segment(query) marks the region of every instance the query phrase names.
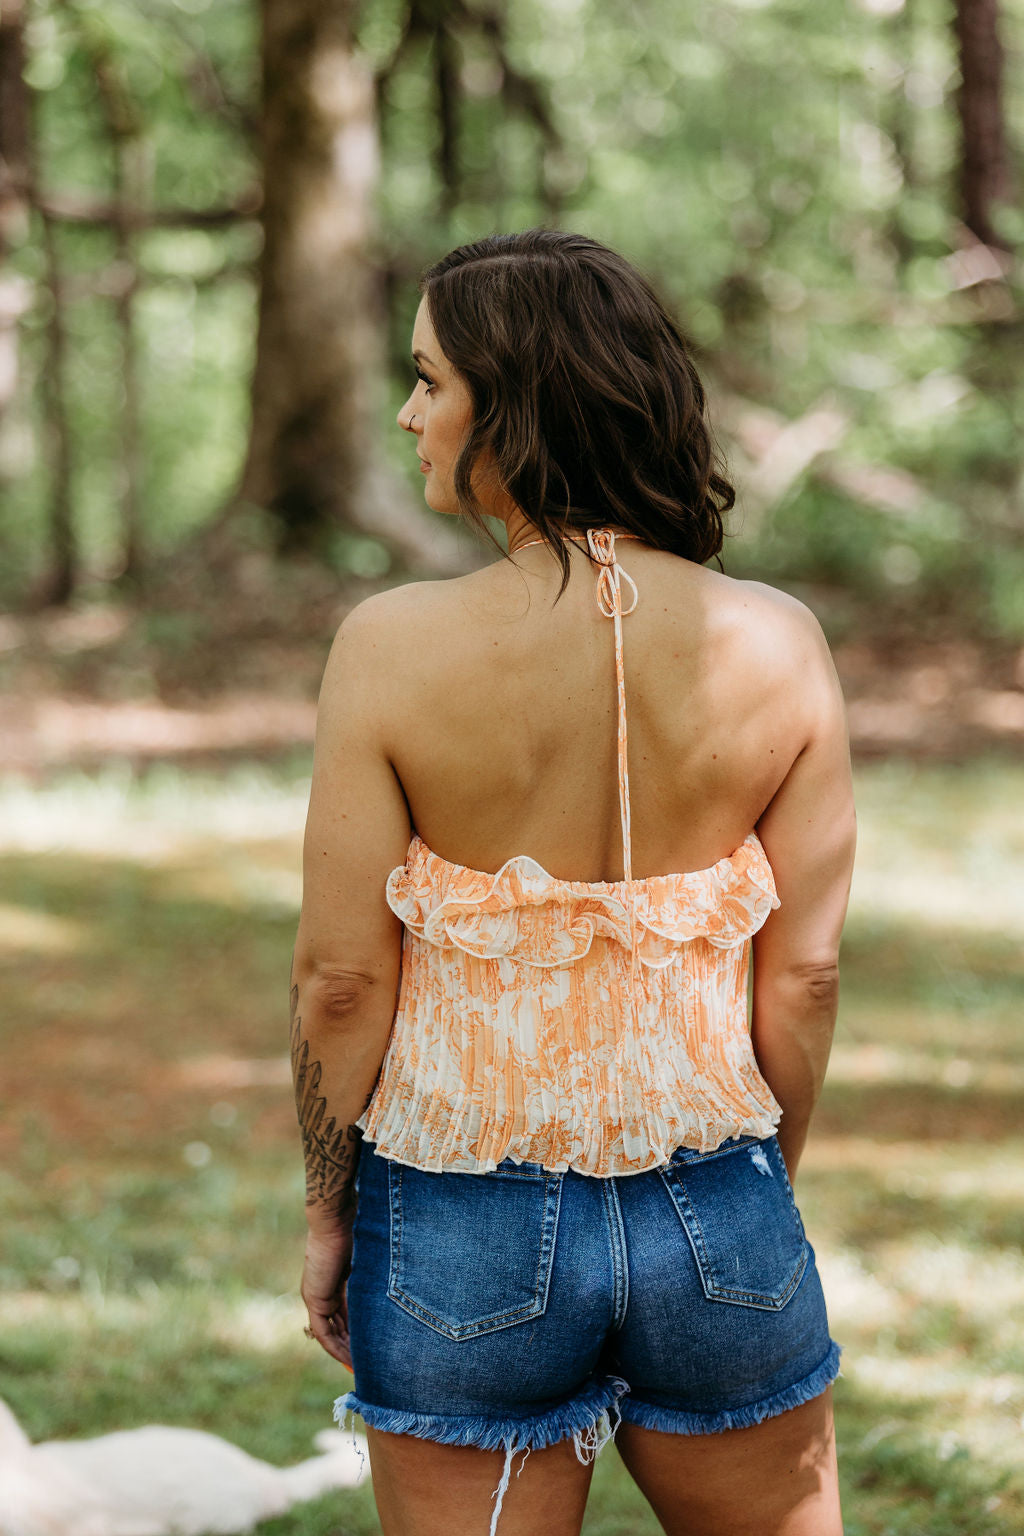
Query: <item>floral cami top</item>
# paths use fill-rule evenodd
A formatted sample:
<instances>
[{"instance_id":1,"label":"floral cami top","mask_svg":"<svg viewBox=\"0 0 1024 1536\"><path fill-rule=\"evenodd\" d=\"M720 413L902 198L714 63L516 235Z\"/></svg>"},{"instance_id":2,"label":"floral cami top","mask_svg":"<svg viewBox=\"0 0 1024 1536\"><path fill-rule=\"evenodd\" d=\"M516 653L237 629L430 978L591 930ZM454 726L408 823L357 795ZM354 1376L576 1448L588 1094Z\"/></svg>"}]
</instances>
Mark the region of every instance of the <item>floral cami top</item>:
<instances>
[{"instance_id":1,"label":"floral cami top","mask_svg":"<svg viewBox=\"0 0 1024 1536\"><path fill-rule=\"evenodd\" d=\"M401 978L393 1030L374 1095L358 1124L379 1155L429 1171L491 1171L505 1158L598 1177L629 1175L665 1165L678 1146L710 1151L731 1137L772 1135L782 1111L756 1065L747 1022L747 978L751 937L779 903L767 855L753 830L735 852L702 870L632 879L622 620L637 604L637 587L618 563L613 530L590 529L586 541L598 565L597 600L603 614L613 619L618 707L618 770L624 880L589 882L557 879L526 853L511 857L493 874L446 861L414 834L404 864L390 871L386 900L405 926ZM631 604L622 607L622 582L631 589Z\"/></svg>"}]
</instances>

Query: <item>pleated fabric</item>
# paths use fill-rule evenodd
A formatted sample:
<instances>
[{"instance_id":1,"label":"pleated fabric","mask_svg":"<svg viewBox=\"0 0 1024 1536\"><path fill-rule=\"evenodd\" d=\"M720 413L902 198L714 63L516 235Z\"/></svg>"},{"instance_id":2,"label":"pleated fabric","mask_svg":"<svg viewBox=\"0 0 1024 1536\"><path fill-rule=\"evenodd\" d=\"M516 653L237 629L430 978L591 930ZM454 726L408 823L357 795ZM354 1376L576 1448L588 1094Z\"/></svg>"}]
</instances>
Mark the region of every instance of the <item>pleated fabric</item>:
<instances>
[{"instance_id":1,"label":"pleated fabric","mask_svg":"<svg viewBox=\"0 0 1024 1536\"><path fill-rule=\"evenodd\" d=\"M401 981L393 1031L374 1095L359 1124L382 1156L426 1170L485 1172L507 1158L599 1177L635 1174L665 1164L680 1145L708 1152L734 1136L770 1136L782 1111L756 1066L747 1023L748 942L779 902L767 855L753 831L733 854L704 870L632 879L621 621L621 580L636 588L618 564L612 530L588 530L588 545L600 565L598 599L602 612L614 619L624 880L613 883L557 880L529 855L511 857L493 874L443 860L414 834L404 864L391 871L385 888L388 904L405 925Z\"/></svg>"}]
</instances>

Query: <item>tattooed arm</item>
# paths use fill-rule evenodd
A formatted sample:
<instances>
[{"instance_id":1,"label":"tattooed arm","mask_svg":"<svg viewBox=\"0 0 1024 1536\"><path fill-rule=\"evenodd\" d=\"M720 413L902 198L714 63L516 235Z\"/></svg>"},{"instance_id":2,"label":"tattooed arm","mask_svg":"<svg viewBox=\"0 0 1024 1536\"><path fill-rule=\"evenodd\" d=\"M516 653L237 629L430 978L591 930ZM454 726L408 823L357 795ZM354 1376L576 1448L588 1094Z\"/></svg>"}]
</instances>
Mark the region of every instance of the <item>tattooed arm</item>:
<instances>
[{"instance_id":1,"label":"tattooed arm","mask_svg":"<svg viewBox=\"0 0 1024 1536\"><path fill-rule=\"evenodd\" d=\"M364 1012L353 1008L344 1019L313 987L308 988L302 1003L298 984L291 986L290 1039L293 1082L305 1164L307 1222L311 1229L329 1231L350 1219L354 1205L353 1182L362 1134L354 1123L370 1102L390 1031L394 999L383 1009L378 998L363 995Z\"/></svg>"},{"instance_id":2,"label":"tattooed arm","mask_svg":"<svg viewBox=\"0 0 1024 1536\"><path fill-rule=\"evenodd\" d=\"M293 981L291 992L291 1053L296 1102L305 1161L307 1236L300 1292L308 1310L310 1332L328 1353L351 1369L347 1303L347 1282L351 1264L355 1199L354 1180L361 1134L354 1122L369 1102L390 1031L392 1008L383 1009L371 992L362 998L363 1010L355 1009L343 1016L332 1012L315 984L303 994Z\"/></svg>"},{"instance_id":3,"label":"tattooed arm","mask_svg":"<svg viewBox=\"0 0 1024 1536\"><path fill-rule=\"evenodd\" d=\"M355 1125L368 1103L380 1070L392 1025L401 966L402 925L386 903L387 874L405 860L412 828L403 790L390 758L389 720L402 712L392 702L396 678L402 676L401 631L396 632L390 592L363 602L345 618L328 659L319 700L310 801L303 850L303 898L290 979L290 1045L296 1104L305 1163L308 1238L302 1288L313 1333L331 1354L348 1364L345 1302L360 1134Z\"/></svg>"}]
</instances>

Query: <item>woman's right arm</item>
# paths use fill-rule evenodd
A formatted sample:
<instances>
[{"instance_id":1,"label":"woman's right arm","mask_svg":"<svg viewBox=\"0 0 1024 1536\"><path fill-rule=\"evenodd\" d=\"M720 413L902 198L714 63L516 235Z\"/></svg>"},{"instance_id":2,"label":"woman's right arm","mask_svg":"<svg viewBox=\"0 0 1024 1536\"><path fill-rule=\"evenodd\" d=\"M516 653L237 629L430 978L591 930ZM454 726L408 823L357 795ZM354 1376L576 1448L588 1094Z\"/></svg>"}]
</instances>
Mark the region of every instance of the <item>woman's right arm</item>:
<instances>
[{"instance_id":1,"label":"woman's right arm","mask_svg":"<svg viewBox=\"0 0 1024 1536\"><path fill-rule=\"evenodd\" d=\"M856 832L848 736L840 685L823 634L810 611L801 606L793 613L792 696L797 699L804 743L784 781L759 820L756 829L774 872L780 904L754 938L752 1043L759 1068L784 1111L777 1137L792 1181L795 1176L812 1113L822 1088L836 1020L839 990L839 946L852 877Z\"/></svg>"}]
</instances>

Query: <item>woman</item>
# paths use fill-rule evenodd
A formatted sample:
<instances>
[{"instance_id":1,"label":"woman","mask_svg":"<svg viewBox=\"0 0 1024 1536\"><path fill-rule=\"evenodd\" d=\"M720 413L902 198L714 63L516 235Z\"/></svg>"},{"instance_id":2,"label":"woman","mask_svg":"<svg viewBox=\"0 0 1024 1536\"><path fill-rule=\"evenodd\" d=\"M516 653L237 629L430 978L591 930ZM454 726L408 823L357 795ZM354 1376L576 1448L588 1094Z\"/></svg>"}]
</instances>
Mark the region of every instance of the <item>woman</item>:
<instances>
[{"instance_id":1,"label":"woman","mask_svg":"<svg viewBox=\"0 0 1024 1536\"><path fill-rule=\"evenodd\" d=\"M843 704L826 645L812 614L786 594L710 570L733 493L715 461L700 384L676 328L644 280L623 258L583 236L536 230L460 247L427 273L412 340L417 383L397 419L421 460L427 503L441 514L504 522L510 556L457 580L408 584L365 601L344 619L328 661L320 701L292 989L292 1049L308 1179L307 1332L355 1373L355 1391L338 1402L363 1414L384 1536L477 1536L576 1536L596 1452L610 1435L667 1533L710 1536L837 1536L841 1531L829 1386L839 1370L819 1282L791 1189L824 1072L836 1013L838 948L852 868L854 821ZM752 1034L746 1026L749 940L755 953Z\"/></svg>"}]
</instances>

